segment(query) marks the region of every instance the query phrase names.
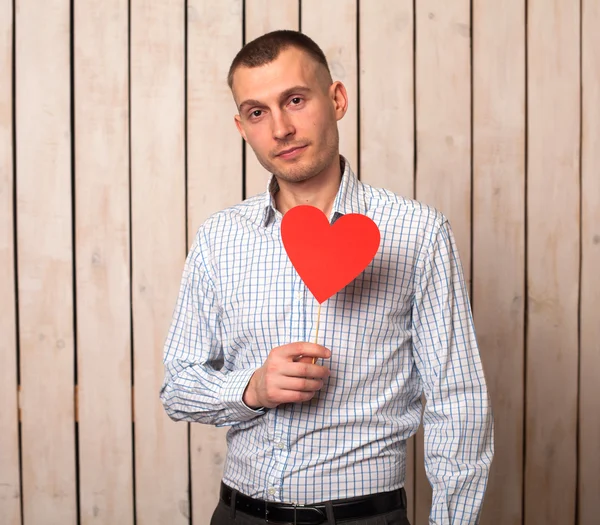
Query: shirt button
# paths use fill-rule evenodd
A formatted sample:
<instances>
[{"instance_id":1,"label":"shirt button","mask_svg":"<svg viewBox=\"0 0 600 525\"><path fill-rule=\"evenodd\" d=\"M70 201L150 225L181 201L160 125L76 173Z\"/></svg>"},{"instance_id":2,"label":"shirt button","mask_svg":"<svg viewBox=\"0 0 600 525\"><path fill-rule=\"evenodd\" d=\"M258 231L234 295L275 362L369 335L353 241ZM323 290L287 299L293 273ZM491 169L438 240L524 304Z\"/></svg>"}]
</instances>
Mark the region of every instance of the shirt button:
<instances>
[{"instance_id":1,"label":"shirt button","mask_svg":"<svg viewBox=\"0 0 600 525\"><path fill-rule=\"evenodd\" d=\"M277 490L276 488L269 488L268 491L269 495L273 495L276 494Z\"/></svg>"},{"instance_id":2,"label":"shirt button","mask_svg":"<svg viewBox=\"0 0 600 525\"><path fill-rule=\"evenodd\" d=\"M302 302L304 298L304 296L303 292L298 292L297 291L296 296L297 301Z\"/></svg>"},{"instance_id":3,"label":"shirt button","mask_svg":"<svg viewBox=\"0 0 600 525\"><path fill-rule=\"evenodd\" d=\"M277 448L281 449L285 448L285 446L283 442L278 442L276 446L277 446Z\"/></svg>"}]
</instances>

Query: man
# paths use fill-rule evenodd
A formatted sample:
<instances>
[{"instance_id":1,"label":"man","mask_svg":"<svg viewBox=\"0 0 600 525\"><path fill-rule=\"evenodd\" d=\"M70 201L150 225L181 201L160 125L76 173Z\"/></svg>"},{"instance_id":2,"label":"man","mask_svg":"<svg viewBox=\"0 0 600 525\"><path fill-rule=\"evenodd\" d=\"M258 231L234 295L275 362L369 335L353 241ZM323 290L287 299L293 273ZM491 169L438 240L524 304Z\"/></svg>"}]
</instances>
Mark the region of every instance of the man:
<instances>
[{"instance_id":1,"label":"man","mask_svg":"<svg viewBox=\"0 0 600 525\"><path fill-rule=\"evenodd\" d=\"M404 487L407 439L417 431L421 414L421 393L428 398L424 415L426 471L434 490L430 524L472 524L478 521L493 451L492 418L466 290L454 241L447 219L434 209L359 182L339 152L337 123L345 114L349 100L342 82L333 82L323 53L311 39L295 31L276 31L248 43L233 60L228 80L239 112L234 123L271 176L267 192L214 215L201 226L187 259L173 322L165 345L166 378L160 395L171 419L230 426L221 497L211 525L279 523L407 524ZM381 231L381 244L375 259L356 280L325 302L319 335L324 346L314 343L316 303L287 258L281 239L281 219L289 209L305 203L321 209L332 223L345 213L361 213L373 219Z\"/></svg>"}]
</instances>

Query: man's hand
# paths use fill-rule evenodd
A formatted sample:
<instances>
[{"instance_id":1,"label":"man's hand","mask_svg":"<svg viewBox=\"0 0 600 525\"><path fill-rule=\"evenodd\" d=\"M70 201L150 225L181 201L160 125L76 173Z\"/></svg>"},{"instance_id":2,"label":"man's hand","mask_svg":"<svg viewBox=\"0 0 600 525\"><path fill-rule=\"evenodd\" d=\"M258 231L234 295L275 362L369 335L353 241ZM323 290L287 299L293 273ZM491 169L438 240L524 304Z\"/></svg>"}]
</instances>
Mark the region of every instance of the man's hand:
<instances>
[{"instance_id":1,"label":"man's hand","mask_svg":"<svg viewBox=\"0 0 600 525\"><path fill-rule=\"evenodd\" d=\"M323 385L323 379L329 377L331 371L323 365L312 364L313 358L329 358L331 353L327 348L313 343L299 342L285 345L272 349L263 366L256 370L251 379L243 396L244 403L251 408L272 408L284 403L293 403L309 401Z\"/></svg>"}]
</instances>

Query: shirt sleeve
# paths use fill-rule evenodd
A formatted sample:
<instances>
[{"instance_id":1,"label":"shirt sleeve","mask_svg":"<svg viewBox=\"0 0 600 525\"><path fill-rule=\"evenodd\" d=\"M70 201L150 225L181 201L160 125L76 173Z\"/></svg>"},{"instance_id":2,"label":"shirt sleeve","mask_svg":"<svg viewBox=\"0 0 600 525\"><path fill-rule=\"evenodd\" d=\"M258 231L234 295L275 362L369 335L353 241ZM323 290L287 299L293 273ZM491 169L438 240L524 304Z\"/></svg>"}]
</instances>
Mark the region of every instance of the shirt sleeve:
<instances>
[{"instance_id":1,"label":"shirt sleeve","mask_svg":"<svg viewBox=\"0 0 600 525\"><path fill-rule=\"evenodd\" d=\"M161 400L168 415L174 420L196 422L220 426L231 426L254 418L264 413L264 409L253 410L243 402L243 394L255 369L223 370L224 355L220 335L221 311L214 283L206 263L206 253L199 248L198 236L186 260L179 293L172 321L164 347L165 378L160 393Z\"/></svg>"},{"instance_id":2,"label":"shirt sleeve","mask_svg":"<svg viewBox=\"0 0 600 525\"><path fill-rule=\"evenodd\" d=\"M422 380L426 403L423 419L425 434L425 468L434 492L429 525L465 525L478 523L494 449L492 412L475 335L468 296L454 239L450 226L446 220L441 220L433 234L417 282L413 308L414 350L416 365Z\"/></svg>"}]
</instances>

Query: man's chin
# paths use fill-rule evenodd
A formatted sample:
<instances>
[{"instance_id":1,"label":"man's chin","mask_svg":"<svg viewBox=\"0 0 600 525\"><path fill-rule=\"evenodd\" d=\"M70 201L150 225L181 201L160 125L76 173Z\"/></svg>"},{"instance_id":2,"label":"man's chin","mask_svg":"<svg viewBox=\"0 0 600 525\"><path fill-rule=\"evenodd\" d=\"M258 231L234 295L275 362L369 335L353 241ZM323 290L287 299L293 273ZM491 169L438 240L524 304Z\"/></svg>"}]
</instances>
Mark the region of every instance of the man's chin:
<instances>
[{"instance_id":1,"label":"man's chin","mask_svg":"<svg viewBox=\"0 0 600 525\"><path fill-rule=\"evenodd\" d=\"M314 177L314 172L307 170L291 170L278 170L275 174L276 177L290 183L300 183L308 180Z\"/></svg>"},{"instance_id":2,"label":"man's chin","mask_svg":"<svg viewBox=\"0 0 600 525\"><path fill-rule=\"evenodd\" d=\"M301 183L311 179L322 170L317 162L308 158L297 157L299 158L285 160L274 158L272 162L267 163L268 165L263 164L269 173L274 174L277 178L289 183Z\"/></svg>"}]
</instances>

